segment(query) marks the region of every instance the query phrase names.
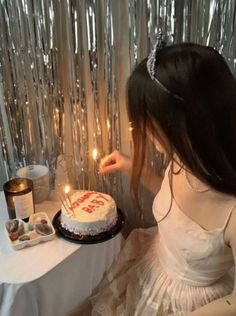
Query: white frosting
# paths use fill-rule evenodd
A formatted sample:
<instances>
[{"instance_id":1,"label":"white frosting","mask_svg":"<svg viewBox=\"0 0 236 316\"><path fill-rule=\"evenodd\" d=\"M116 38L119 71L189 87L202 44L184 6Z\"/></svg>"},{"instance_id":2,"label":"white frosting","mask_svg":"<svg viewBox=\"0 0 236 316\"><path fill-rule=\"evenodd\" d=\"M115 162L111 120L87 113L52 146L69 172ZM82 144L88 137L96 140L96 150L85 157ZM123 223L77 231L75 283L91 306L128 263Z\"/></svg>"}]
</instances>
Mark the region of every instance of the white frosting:
<instances>
[{"instance_id":1,"label":"white frosting","mask_svg":"<svg viewBox=\"0 0 236 316\"><path fill-rule=\"evenodd\" d=\"M108 230L116 223L117 217L117 211L116 204L112 197L106 194L98 192L92 191L75 191L71 197L70 195L70 202L67 198L65 205L73 206L65 208L62 204L61 213L61 223L63 227L67 230L76 234L85 235L95 235Z\"/></svg>"}]
</instances>

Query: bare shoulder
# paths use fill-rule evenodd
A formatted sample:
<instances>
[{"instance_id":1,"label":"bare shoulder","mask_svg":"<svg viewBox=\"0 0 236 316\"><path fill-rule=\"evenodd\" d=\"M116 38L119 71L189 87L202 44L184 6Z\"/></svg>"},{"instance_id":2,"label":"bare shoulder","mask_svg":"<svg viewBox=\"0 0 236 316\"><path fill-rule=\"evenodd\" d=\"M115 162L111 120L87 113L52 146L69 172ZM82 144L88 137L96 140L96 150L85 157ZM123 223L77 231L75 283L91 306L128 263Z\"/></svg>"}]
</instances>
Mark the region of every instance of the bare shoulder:
<instances>
[{"instance_id":1,"label":"bare shoulder","mask_svg":"<svg viewBox=\"0 0 236 316\"><path fill-rule=\"evenodd\" d=\"M225 230L225 242L231 247L234 259L235 271L234 275L236 275L236 232L236 200L235 198L235 203L232 210L228 223ZM236 278L234 278L234 287L233 291L231 295L231 301L233 301L235 306L236 304Z\"/></svg>"},{"instance_id":2,"label":"bare shoulder","mask_svg":"<svg viewBox=\"0 0 236 316\"><path fill-rule=\"evenodd\" d=\"M232 249L236 256L236 253L236 217L236 200L235 198L234 203L232 209L232 211L230 215L228 223L225 230L225 239L227 243L228 244L230 245Z\"/></svg>"}]
</instances>

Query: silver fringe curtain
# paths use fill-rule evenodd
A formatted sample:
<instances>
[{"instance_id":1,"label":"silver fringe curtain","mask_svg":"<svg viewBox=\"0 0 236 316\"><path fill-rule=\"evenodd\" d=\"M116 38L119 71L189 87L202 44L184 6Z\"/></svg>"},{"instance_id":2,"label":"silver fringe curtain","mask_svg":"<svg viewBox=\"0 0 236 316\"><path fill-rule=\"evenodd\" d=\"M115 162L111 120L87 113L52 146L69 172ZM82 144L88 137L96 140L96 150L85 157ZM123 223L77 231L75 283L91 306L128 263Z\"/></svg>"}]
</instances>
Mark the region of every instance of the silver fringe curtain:
<instances>
[{"instance_id":1,"label":"silver fringe curtain","mask_svg":"<svg viewBox=\"0 0 236 316\"><path fill-rule=\"evenodd\" d=\"M1 185L9 178L14 177L17 169L28 164L46 164L50 169L52 176L52 185L55 185L55 176L61 161L65 161L70 182L77 188L90 188L111 193L116 197L118 204L132 220L133 226L144 225L151 222L150 211L141 220L131 202L128 186L128 179L120 176L110 176L102 177L98 172L99 160L114 149L118 149L129 155L131 144L129 126L125 106L125 87L127 79L134 65L147 55L156 37L162 35L167 44L190 41L213 46L223 54L235 73L236 36L235 31L236 1L227 0L70 0L0 0L0 154ZM160 158L155 151L150 165L155 167L155 161ZM144 194L143 204L150 210L147 195ZM93 148L97 148L97 157L93 158Z\"/></svg>"}]
</instances>

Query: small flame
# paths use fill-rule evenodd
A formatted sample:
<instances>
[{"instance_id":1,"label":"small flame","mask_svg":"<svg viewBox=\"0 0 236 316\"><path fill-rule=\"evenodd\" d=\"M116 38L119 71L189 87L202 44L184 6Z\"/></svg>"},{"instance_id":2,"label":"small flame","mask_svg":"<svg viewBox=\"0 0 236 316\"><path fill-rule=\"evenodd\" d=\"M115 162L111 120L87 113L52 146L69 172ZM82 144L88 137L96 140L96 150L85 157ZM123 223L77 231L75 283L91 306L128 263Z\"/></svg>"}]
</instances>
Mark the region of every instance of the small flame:
<instances>
[{"instance_id":1,"label":"small flame","mask_svg":"<svg viewBox=\"0 0 236 316\"><path fill-rule=\"evenodd\" d=\"M94 148L92 153L94 161L95 159L96 161L98 154L98 152L96 148Z\"/></svg>"},{"instance_id":2,"label":"small flame","mask_svg":"<svg viewBox=\"0 0 236 316\"><path fill-rule=\"evenodd\" d=\"M129 127L128 128L131 133L133 129L134 130L133 122L129 122Z\"/></svg>"},{"instance_id":3,"label":"small flame","mask_svg":"<svg viewBox=\"0 0 236 316\"><path fill-rule=\"evenodd\" d=\"M65 194L68 194L70 191L70 186L68 185L66 185L64 190Z\"/></svg>"},{"instance_id":4,"label":"small flame","mask_svg":"<svg viewBox=\"0 0 236 316\"><path fill-rule=\"evenodd\" d=\"M107 119L107 125L108 131L111 127L111 125L109 119Z\"/></svg>"}]
</instances>

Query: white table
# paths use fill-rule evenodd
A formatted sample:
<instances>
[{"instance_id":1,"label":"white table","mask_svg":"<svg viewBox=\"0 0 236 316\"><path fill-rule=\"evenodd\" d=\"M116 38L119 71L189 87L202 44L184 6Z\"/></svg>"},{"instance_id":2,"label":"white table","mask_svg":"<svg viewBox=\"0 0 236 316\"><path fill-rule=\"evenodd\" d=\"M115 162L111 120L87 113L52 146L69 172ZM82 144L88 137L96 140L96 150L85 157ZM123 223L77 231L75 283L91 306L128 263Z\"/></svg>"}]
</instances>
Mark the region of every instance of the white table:
<instances>
[{"instance_id":1,"label":"white table","mask_svg":"<svg viewBox=\"0 0 236 316\"><path fill-rule=\"evenodd\" d=\"M56 236L52 241L41 243L35 246L16 251L11 248L4 230L4 223L8 218L3 192L0 192L0 316L63 316L68 312L73 309L87 297L98 284L119 253L124 238L119 234L111 240L102 243L90 245L80 245L72 243ZM46 211L51 220L60 207L60 203L55 201L46 201L36 206L36 211Z\"/></svg>"}]
</instances>

